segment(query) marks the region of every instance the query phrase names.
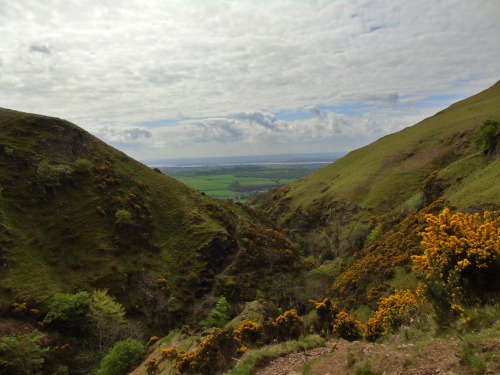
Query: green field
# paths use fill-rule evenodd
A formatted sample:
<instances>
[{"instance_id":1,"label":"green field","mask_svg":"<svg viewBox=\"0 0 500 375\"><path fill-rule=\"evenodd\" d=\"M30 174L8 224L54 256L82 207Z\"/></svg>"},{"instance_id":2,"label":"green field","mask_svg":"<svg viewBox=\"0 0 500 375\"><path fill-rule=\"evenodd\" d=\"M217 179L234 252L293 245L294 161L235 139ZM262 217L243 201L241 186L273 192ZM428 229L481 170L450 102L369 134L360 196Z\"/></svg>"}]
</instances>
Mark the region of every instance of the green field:
<instances>
[{"instance_id":1,"label":"green field","mask_svg":"<svg viewBox=\"0 0 500 375\"><path fill-rule=\"evenodd\" d=\"M306 176L325 165L318 162L318 164L270 165L250 165L184 168L176 167L171 168L167 167L159 168L162 172L182 182L211 196L219 198L229 198L238 201L245 201L253 197L258 194L277 187L283 186Z\"/></svg>"}]
</instances>

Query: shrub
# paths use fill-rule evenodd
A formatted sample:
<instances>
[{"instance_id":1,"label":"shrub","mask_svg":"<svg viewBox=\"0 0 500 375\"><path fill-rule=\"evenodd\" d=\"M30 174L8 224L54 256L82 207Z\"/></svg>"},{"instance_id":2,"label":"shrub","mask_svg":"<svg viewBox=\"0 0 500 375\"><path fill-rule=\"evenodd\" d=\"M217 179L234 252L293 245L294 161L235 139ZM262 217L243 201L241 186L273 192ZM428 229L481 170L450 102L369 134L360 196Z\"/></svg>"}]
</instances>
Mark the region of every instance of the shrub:
<instances>
[{"instance_id":1,"label":"shrub","mask_svg":"<svg viewBox=\"0 0 500 375\"><path fill-rule=\"evenodd\" d=\"M34 330L28 333L20 335L12 335L3 337L0 341L0 365L14 372L11 373L26 374L33 374L43 363L45 354L50 348L42 348L38 343L45 335L37 330ZM1 374L4 372L0 370Z\"/></svg>"},{"instance_id":2,"label":"shrub","mask_svg":"<svg viewBox=\"0 0 500 375\"><path fill-rule=\"evenodd\" d=\"M121 210L116 211L115 216L116 219L115 224L122 226L132 225L134 222L132 218L132 214L128 211L123 209Z\"/></svg>"},{"instance_id":3,"label":"shrub","mask_svg":"<svg viewBox=\"0 0 500 375\"><path fill-rule=\"evenodd\" d=\"M136 364L140 361L144 353L144 348L143 344L136 340L132 339L126 339L128 340L119 341L114 345L102 360L96 373L98 375L121 375L125 374Z\"/></svg>"},{"instance_id":4,"label":"shrub","mask_svg":"<svg viewBox=\"0 0 500 375\"><path fill-rule=\"evenodd\" d=\"M380 301L378 309L373 317L369 319L366 325L365 338L370 341L374 341L379 337L383 335L396 330L403 324L410 324L416 317L418 313L418 306L416 297L411 290L396 290L393 294L388 297L384 298Z\"/></svg>"},{"instance_id":5,"label":"shrub","mask_svg":"<svg viewBox=\"0 0 500 375\"><path fill-rule=\"evenodd\" d=\"M228 367L235 357L243 353L241 342L237 339L231 330L221 329L217 328L202 341L197 349L187 352L177 352L176 357L175 368L181 373L204 374L208 374L220 373ZM174 357L175 349L170 348L162 351L162 355L166 358L170 358Z\"/></svg>"},{"instance_id":6,"label":"shrub","mask_svg":"<svg viewBox=\"0 0 500 375\"><path fill-rule=\"evenodd\" d=\"M360 321L350 314L342 310L338 315L333 326L333 333L338 336L345 339L350 341L360 339L363 335L364 327Z\"/></svg>"},{"instance_id":7,"label":"shrub","mask_svg":"<svg viewBox=\"0 0 500 375\"><path fill-rule=\"evenodd\" d=\"M38 181L45 186L52 188L60 186L62 178L71 175L71 169L69 166L61 165L52 165L44 160L38 165L37 172Z\"/></svg>"},{"instance_id":8,"label":"shrub","mask_svg":"<svg viewBox=\"0 0 500 375\"><path fill-rule=\"evenodd\" d=\"M494 153L496 148L499 141L500 129L500 122L489 119L484 121L476 132L474 138L476 145L486 154L490 154Z\"/></svg>"},{"instance_id":9,"label":"shrub","mask_svg":"<svg viewBox=\"0 0 500 375\"><path fill-rule=\"evenodd\" d=\"M317 331L327 333L332 329L333 324L337 317L340 311L336 304L332 302L329 298L325 298L322 302L318 302L311 300L312 303L314 303L318 318L318 322Z\"/></svg>"},{"instance_id":10,"label":"shrub","mask_svg":"<svg viewBox=\"0 0 500 375\"><path fill-rule=\"evenodd\" d=\"M167 360L173 360L177 358L178 357L178 353L176 349L174 347L171 347L167 348L162 348L161 351L161 356Z\"/></svg>"},{"instance_id":11,"label":"shrub","mask_svg":"<svg viewBox=\"0 0 500 375\"><path fill-rule=\"evenodd\" d=\"M495 217L487 211L482 215L476 214L466 214L458 212L452 215L449 209L445 209L438 217L431 214L426 216L428 226L422 234L423 239L422 244L425 249L423 255L412 257L415 270L422 272L424 276L424 291L434 302L439 304L441 308L453 308L460 313L462 304L480 301L487 302L490 295L499 287L497 275L500 271L500 238L499 234L500 216Z\"/></svg>"},{"instance_id":12,"label":"shrub","mask_svg":"<svg viewBox=\"0 0 500 375\"><path fill-rule=\"evenodd\" d=\"M82 159L80 158L75 161L75 171L82 174L87 173L91 170L92 166L92 162L87 159Z\"/></svg>"},{"instance_id":13,"label":"shrub","mask_svg":"<svg viewBox=\"0 0 500 375\"><path fill-rule=\"evenodd\" d=\"M244 320L233 332L234 337L243 343L248 344L256 344L262 337L262 324L258 323L247 320Z\"/></svg>"},{"instance_id":14,"label":"shrub","mask_svg":"<svg viewBox=\"0 0 500 375\"><path fill-rule=\"evenodd\" d=\"M272 326L275 330L276 338L279 341L293 340L298 339L303 332L303 327L304 325L303 318L297 314L296 310L292 309L284 312L284 313L276 318L274 322L272 322Z\"/></svg>"},{"instance_id":15,"label":"shrub","mask_svg":"<svg viewBox=\"0 0 500 375\"><path fill-rule=\"evenodd\" d=\"M43 322L52 325L59 330L65 333L78 335L86 332L88 324L88 316L90 309L90 301L89 294L86 292L82 291L75 294L56 293L52 302L50 305L50 309Z\"/></svg>"}]
</instances>

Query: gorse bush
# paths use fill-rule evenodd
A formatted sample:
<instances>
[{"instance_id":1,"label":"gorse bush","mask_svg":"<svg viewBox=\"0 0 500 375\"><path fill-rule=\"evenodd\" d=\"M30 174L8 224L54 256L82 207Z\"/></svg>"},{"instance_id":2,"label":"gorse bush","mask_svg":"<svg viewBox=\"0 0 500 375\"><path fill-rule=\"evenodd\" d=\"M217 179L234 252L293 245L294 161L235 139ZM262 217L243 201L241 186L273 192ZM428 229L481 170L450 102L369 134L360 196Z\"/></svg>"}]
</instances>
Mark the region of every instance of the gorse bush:
<instances>
[{"instance_id":1,"label":"gorse bush","mask_svg":"<svg viewBox=\"0 0 500 375\"><path fill-rule=\"evenodd\" d=\"M276 318L274 322L272 322L272 327L275 333L277 341L281 341L298 339L303 332L303 327L304 325L303 318L297 314L296 310L292 309L284 312L284 313Z\"/></svg>"},{"instance_id":2,"label":"gorse bush","mask_svg":"<svg viewBox=\"0 0 500 375\"><path fill-rule=\"evenodd\" d=\"M247 320L241 322L239 326L232 332L235 338L245 344L250 345L255 344L262 339L263 331L262 324Z\"/></svg>"},{"instance_id":3,"label":"gorse bush","mask_svg":"<svg viewBox=\"0 0 500 375\"><path fill-rule=\"evenodd\" d=\"M352 315L342 310L337 316L333 325L333 333L337 336L350 341L355 340L362 338L365 329L363 324Z\"/></svg>"},{"instance_id":4,"label":"gorse bush","mask_svg":"<svg viewBox=\"0 0 500 375\"><path fill-rule=\"evenodd\" d=\"M383 335L395 331L404 324L409 324L416 320L418 313L418 304L415 294L410 290L396 290L393 294L380 300L379 306L373 317L369 319L366 325L365 338L370 341L373 341Z\"/></svg>"},{"instance_id":5,"label":"gorse bush","mask_svg":"<svg viewBox=\"0 0 500 375\"><path fill-rule=\"evenodd\" d=\"M332 302L329 298L325 298L322 302L319 302L312 300L309 301L313 303L316 310L318 319L317 318L316 330L321 333L325 334L330 332L337 317L340 311L336 304Z\"/></svg>"},{"instance_id":6,"label":"gorse bush","mask_svg":"<svg viewBox=\"0 0 500 375\"><path fill-rule=\"evenodd\" d=\"M441 308L451 308L460 313L464 312L462 305L478 302L487 302L490 296L498 291L499 285L498 273L500 272L500 215L491 213L487 211L482 215L476 214L467 214L459 212L452 214L449 209L445 209L439 216L431 215L426 216L428 226L422 234L423 239L422 244L425 249L423 255L412 257L415 270L420 271L424 277L423 292L434 302L439 303Z\"/></svg>"},{"instance_id":7,"label":"gorse bush","mask_svg":"<svg viewBox=\"0 0 500 375\"><path fill-rule=\"evenodd\" d=\"M161 349L162 357L168 360L175 360L174 368L181 373L196 374L210 374L219 373L228 367L233 360L244 352L246 348L242 344L232 330L226 329L215 328L200 344L197 349L186 352L184 351L178 351L173 347Z\"/></svg>"}]
</instances>

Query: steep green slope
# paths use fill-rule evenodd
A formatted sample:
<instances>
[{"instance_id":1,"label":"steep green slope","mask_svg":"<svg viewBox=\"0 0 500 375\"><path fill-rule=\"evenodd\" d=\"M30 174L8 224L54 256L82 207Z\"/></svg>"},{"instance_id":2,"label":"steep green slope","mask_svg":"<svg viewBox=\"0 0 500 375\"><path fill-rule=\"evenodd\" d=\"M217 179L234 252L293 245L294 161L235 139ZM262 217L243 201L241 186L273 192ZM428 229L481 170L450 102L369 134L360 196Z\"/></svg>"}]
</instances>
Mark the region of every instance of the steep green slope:
<instances>
[{"instance_id":1,"label":"steep green slope","mask_svg":"<svg viewBox=\"0 0 500 375\"><path fill-rule=\"evenodd\" d=\"M500 133L498 124L492 139L491 149L487 153L476 144L477 132L486 120L500 123L500 83L470 98L464 100L413 126L385 137L348 155L306 178L257 198L252 203L270 217L275 219L294 241L300 243L304 252L318 264L337 257L345 265L341 275L332 275L333 283L328 292L341 305L350 309L365 305L373 308L380 297L389 293L392 288L416 286L416 278L411 273L411 256L422 253L420 233L426 228L425 214L438 212L445 207L466 212L492 211L500 209L500 162L499 157Z\"/></svg>"},{"instance_id":2,"label":"steep green slope","mask_svg":"<svg viewBox=\"0 0 500 375\"><path fill-rule=\"evenodd\" d=\"M499 187L500 166L498 160L493 161L485 159L473 142L474 133L485 119L500 120L500 82L492 87L472 97L457 103L420 123L384 137L369 145L354 151L330 165L302 180L292 184L254 202L258 206L281 222L288 223L297 210L313 218L322 217L321 210L334 206L336 201L347 205L373 209L374 214L383 214L395 209L420 192L425 181L433 171L439 170L438 177L444 179L444 186L451 186L443 193L450 205L463 209L473 206L493 204L499 204L500 191Z\"/></svg>"},{"instance_id":3,"label":"steep green slope","mask_svg":"<svg viewBox=\"0 0 500 375\"><path fill-rule=\"evenodd\" d=\"M196 305L207 296L225 294L232 300L254 298L257 290L270 291L271 272L294 271L300 263L288 241L252 210L229 202L214 200L178 182L131 159L69 122L54 118L0 109L0 312L10 315L12 302L24 302L43 311L55 293L105 288L127 307L129 313L146 318L148 324L168 326L188 320ZM120 211L126 215L120 221L117 215ZM239 288L227 289L234 282Z\"/></svg>"}]
</instances>

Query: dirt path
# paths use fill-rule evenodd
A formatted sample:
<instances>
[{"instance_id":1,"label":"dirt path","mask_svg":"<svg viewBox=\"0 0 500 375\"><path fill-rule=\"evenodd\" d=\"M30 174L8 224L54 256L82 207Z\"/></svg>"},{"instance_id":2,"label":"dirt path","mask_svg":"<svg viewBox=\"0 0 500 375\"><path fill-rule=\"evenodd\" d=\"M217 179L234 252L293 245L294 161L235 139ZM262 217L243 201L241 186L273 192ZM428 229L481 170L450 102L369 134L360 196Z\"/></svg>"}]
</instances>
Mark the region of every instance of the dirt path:
<instances>
[{"instance_id":1,"label":"dirt path","mask_svg":"<svg viewBox=\"0 0 500 375\"><path fill-rule=\"evenodd\" d=\"M265 367L257 371L254 375L276 375L301 374L295 370L299 370L305 363L320 357L331 352L330 346L326 346L312 349L298 353L292 353L285 356L274 359Z\"/></svg>"},{"instance_id":2,"label":"dirt path","mask_svg":"<svg viewBox=\"0 0 500 375\"><path fill-rule=\"evenodd\" d=\"M349 375L357 373L391 375L464 375L474 373L466 365L461 355L460 343L459 339L437 339L420 346L410 343L384 343L376 344L358 341L350 342L343 340L338 341L334 350L332 352L332 342L327 343L325 347L317 348L298 353L292 353L276 359L257 371L255 375L300 375L305 364L309 363L308 375ZM500 359L497 355L495 359L484 370L484 374L500 374ZM497 352L500 347L500 340L494 340L491 345L483 350Z\"/></svg>"}]
</instances>

